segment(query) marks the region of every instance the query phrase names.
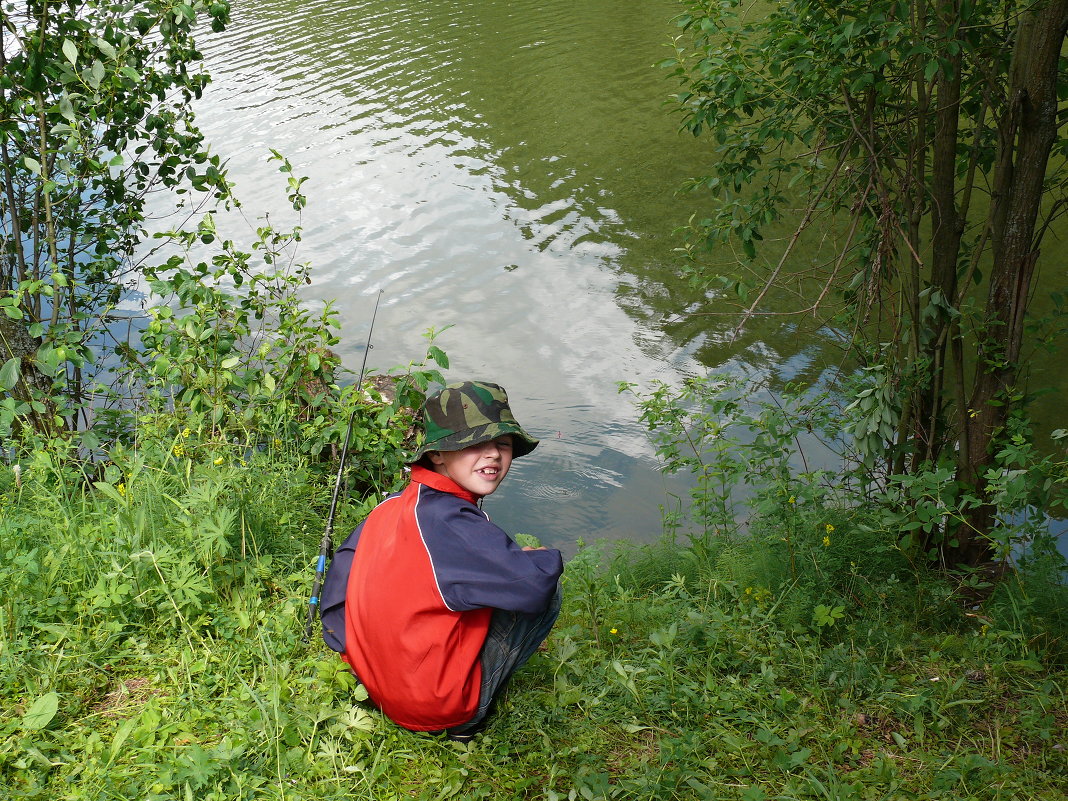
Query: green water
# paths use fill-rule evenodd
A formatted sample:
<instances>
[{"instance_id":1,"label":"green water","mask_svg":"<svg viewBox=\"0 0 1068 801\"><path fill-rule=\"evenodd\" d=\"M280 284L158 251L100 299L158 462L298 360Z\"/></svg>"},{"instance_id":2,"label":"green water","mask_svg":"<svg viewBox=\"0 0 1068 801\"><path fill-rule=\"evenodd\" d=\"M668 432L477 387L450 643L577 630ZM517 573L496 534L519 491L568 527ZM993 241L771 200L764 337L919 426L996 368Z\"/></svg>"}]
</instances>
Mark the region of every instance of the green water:
<instances>
[{"instance_id":1,"label":"green water","mask_svg":"<svg viewBox=\"0 0 1068 801\"><path fill-rule=\"evenodd\" d=\"M302 259L313 262L316 278L308 299L335 299L345 324L341 352L350 368L358 368L375 295L384 289L371 364L383 369L421 356L426 328L451 326L437 342L453 360L449 378L487 378L506 385L521 423L544 440L485 507L507 530L532 533L569 550L579 538L653 539L659 532L658 505L685 486L660 478L650 444L617 382L675 381L713 367L777 384L792 377L815 381L839 356L811 317L757 318L735 342L729 304L694 292L678 275L677 235L699 202L675 191L710 158L710 143L678 133L678 118L664 103L676 86L654 63L667 56L680 4L658 0L384 2L364 0L346 4L238 0L229 32L203 41L215 82L202 104L199 118L217 150L227 156L249 216L266 211L285 221L278 173L265 161L269 147L282 151L309 180ZM729 264L734 255L723 251L708 258Z\"/></svg>"}]
</instances>

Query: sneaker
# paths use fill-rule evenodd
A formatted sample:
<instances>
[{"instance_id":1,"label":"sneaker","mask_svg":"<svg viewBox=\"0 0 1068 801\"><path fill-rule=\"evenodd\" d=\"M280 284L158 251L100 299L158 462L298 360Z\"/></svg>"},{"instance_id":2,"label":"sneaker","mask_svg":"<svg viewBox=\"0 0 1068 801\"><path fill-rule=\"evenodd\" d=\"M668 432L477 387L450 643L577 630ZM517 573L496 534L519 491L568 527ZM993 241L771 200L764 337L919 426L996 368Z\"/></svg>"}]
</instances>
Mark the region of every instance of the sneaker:
<instances>
[{"instance_id":1,"label":"sneaker","mask_svg":"<svg viewBox=\"0 0 1068 801\"><path fill-rule=\"evenodd\" d=\"M455 733L451 733L446 731L445 734L447 740L455 742L466 743L473 741L478 733L479 732L463 733L459 734Z\"/></svg>"},{"instance_id":2,"label":"sneaker","mask_svg":"<svg viewBox=\"0 0 1068 801\"><path fill-rule=\"evenodd\" d=\"M474 724L464 724L444 731L448 740L459 742L469 742L486 728L489 722L489 715Z\"/></svg>"},{"instance_id":3,"label":"sneaker","mask_svg":"<svg viewBox=\"0 0 1068 801\"><path fill-rule=\"evenodd\" d=\"M434 730L422 732L426 735L435 738L443 737L449 741L460 742L471 742L482 729L481 725L472 730L460 733L447 730Z\"/></svg>"}]
</instances>

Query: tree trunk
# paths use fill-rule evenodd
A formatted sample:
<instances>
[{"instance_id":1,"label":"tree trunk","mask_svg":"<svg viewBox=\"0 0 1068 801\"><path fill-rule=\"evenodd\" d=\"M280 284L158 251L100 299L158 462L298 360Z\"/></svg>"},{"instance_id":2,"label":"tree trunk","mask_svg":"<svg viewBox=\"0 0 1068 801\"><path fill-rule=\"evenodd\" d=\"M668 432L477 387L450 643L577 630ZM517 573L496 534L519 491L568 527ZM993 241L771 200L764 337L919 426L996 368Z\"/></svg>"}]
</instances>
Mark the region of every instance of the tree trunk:
<instances>
[{"instance_id":1,"label":"tree trunk","mask_svg":"<svg viewBox=\"0 0 1068 801\"><path fill-rule=\"evenodd\" d=\"M953 562L976 566L988 559L992 550L986 536L995 527L995 509L982 489L985 471L993 464L995 439L1002 433L1013 407L1010 401L1016 379L1031 280L1039 253L1034 235L1050 153L1057 136L1057 82L1060 52L1068 25L1068 0L1041 1L1023 15L1018 30L1001 123L991 205L992 263L984 329L978 338L978 362L965 427L967 459L958 464L957 479L964 485L978 489L982 502L971 511L956 533L957 547L946 554Z\"/></svg>"},{"instance_id":2,"label":"tree trunk","mask_svg":"<svg viewBox=\"0 0 1068 801\"><path fill-rule=\"evenodd\" d=\"M957 206L957 157L960 119L962 49L948 59L936 83L935 121L931 169L931 235L932 249L930 279L931 296L928 300L934 311L926 323L929 328L926 342L917 343L917 349L929 362L929 384L918 388L915 465L937 461L946 442L943 407L948 331L953 321L947 310L956 300L958 264L964 227ZM940 35L948 42L953 20L959 18L960 12L956 2L941 3L936 10Z\"/></svg>"}]
</instances>

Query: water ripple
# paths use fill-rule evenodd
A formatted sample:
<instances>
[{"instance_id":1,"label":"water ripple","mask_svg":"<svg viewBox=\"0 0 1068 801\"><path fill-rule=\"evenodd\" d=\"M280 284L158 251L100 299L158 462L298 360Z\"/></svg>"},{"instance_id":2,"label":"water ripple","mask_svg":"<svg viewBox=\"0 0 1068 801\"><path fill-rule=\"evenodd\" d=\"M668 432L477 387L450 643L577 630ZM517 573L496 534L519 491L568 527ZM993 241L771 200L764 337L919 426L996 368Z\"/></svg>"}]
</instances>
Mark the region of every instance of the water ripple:
<instances>
[{"instance_id":1,"label":"water ripple","mask_svg":"<svg viewBox=\"0 0 1068 801\"><path fill-rule=\"evenodd\" d=\"M228 159L246 209L265 209L280 224L290 220L276 166L266 162L268 148L279 149L308 180L301 259L314 263L312 296L335 299L344 326L338 351L357 365L376 289L387 289L376 327L375 367L405 364L425 351L424 330L452 326L439 342L453 360L450 374L492 377L509 387L518 416L535 431L550 432L537 452L516 469L503 507L492 512L507 530L537 532L536 509L556 506L549 543L596 536L657 534L656 499L636 512L630 488L660 485L630 402L616 393L616 381L672 380L693 363L675 356L677 346L649 333L631 298L620 301L620 273L663 265L671 256L659 237L682 220L673 217L671 193L688 171L660 99L669 90L649 67L673 32L667 20L677 11L674 1L562 0L357 0L347 4L242 0L229 30L200 43L215 79L197 113L209 139Z\"/></svg>"}]
</instances>

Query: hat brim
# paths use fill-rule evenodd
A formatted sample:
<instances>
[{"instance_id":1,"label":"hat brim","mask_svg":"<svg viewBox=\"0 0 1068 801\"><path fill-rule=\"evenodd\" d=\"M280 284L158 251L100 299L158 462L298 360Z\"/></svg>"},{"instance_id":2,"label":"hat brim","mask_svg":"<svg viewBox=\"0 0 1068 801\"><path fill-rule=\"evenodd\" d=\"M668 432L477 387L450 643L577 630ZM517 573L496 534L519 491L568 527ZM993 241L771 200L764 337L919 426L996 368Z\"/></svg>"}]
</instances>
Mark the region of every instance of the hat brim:
<instances>
[{"instance_id":1,"label":"hat brim","mask_svg":"<svg viewBox=\"0 0 1068 801\"><path fill-rule=\"evenodd\" d=\"M526 433L519 425L505 422L495 422L460 431L432 442L423 442L408 461L414 464L427 453L433 451L456 451L486 442L507 434L513 436L513 459L527 455L537 447L539 440Z\"/></svg>"}]
</instances>

